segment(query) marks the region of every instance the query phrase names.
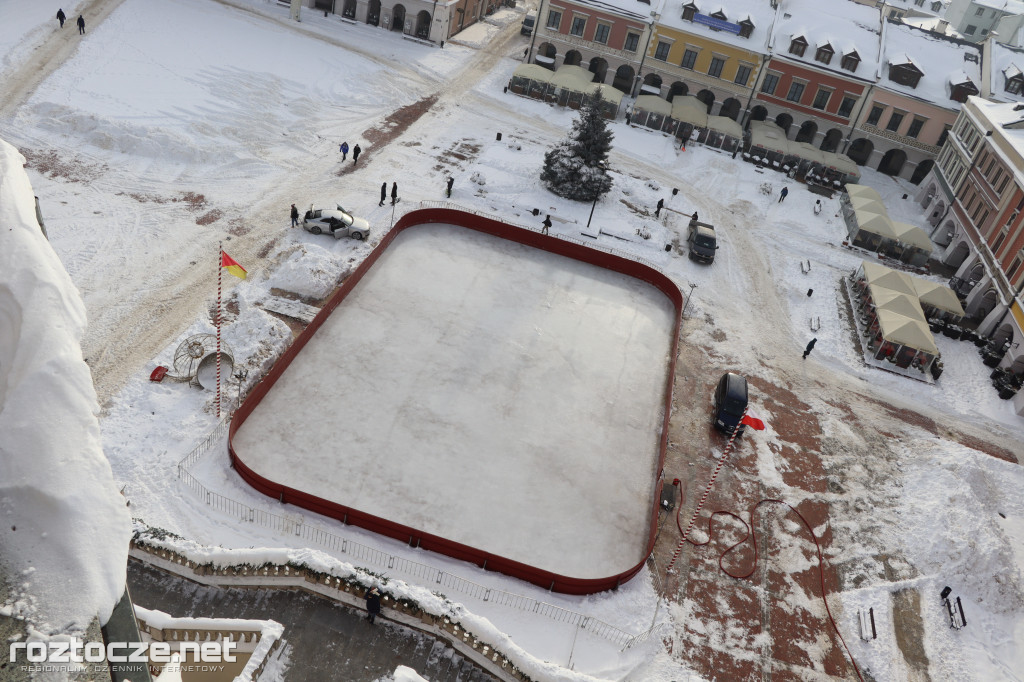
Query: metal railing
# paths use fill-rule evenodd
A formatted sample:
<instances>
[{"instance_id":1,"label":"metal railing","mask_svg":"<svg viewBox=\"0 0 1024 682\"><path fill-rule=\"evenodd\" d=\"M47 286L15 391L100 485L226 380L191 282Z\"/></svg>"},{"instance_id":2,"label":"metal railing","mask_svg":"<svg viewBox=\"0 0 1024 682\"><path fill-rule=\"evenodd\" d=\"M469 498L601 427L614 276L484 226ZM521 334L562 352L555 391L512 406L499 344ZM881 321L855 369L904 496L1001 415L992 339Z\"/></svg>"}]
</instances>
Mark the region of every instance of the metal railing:
<instances>
[{"instance_id":1,"label":"metal railing","mask_svg":"<svg viewBox=\"0 0 1024 682\"><path fill-rule=\"evenodd\" d=\"M204 440L176 465L178 479L202 501L212 508L237 520L255 524L282 534L293 535L308 543L314 543L359 562L405 574L425 583L437 585L483 601L537 614L558 622L573 625L613 643L624 650L648 639L652 633L661 629L654 625L647 631L634 635L599 619L526 596L488 587L446 571L374 548L305 523L302 519L289 518L247 505L209 489L188 470L224 436L229 418L224 418Z\"/></svg>"}]
</instances>

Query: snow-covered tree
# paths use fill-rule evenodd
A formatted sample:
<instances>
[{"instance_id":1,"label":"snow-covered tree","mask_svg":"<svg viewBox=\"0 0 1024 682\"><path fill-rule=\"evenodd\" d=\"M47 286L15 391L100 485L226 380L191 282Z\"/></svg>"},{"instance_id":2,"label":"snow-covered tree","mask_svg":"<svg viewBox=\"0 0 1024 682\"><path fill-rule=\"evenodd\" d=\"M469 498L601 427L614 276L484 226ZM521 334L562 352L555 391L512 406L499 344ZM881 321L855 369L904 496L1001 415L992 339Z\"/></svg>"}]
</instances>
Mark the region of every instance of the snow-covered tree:
<instances>
[{"instance_id":1,"label":"snow-covered tree","mask_svg":"<svg viewBox=\"0 0 1024 682\"><path fill-rule=\"evenodd\" d=\"M565 198L580 201L593 201L608 192L612 185L612 180L607 171L607 160L613 136L602 113L605 101L597 90L582 108L567 138L559 143L546 153L541 178L550 191Z\"/></svg>"}]
</instances>

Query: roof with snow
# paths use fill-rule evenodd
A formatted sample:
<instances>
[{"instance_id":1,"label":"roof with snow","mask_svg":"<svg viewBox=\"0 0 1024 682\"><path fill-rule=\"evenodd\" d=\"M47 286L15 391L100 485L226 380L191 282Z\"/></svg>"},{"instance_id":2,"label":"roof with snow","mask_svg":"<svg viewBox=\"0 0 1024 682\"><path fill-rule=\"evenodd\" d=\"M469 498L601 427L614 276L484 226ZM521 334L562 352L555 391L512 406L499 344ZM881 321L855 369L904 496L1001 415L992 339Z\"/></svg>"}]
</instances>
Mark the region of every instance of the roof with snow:
<instances>
[{"instance_id":1,"label":"roof with snow","mask_svg":"<svg viewBox=\"0 0 1024 682\"><path fill-rule=\"evenodd\" d=\"M770 44L775 57L805 64L850 78L873 81L877 73L882 18L878 9L853 2L822 2L818 0L782 0ZM817 48L827 44L832 48L835 54L828 64L815 60ZM842 58L854 53L860 58L856 71L841 68ZM791 43L802 40L808 44L802 56L790 52Z\"/></svg>"},{"instance_id":2,"label":"roof with snow","mask_svg":"<svg viewBox=\"0 0 1024 682\"><path fill-rule=\"evenodd\" d=\"M992 41L990 56L990 78L991 98L997 101L1008 102L1024 102L1024 49L1016 48Z\"/></svg>"},{"instance_id":3,"label":"roof with snow","mask_svg":"<svg viewBox=\"0 0 1024 682\"><path fill-rule=\"evenodd\" d=\"M718 0L664 0L664 6L659 24L688 33L701 36L719 42L758 52L764 52L767 48L769 33L775 12L767 0L729 0L728 4ZM749 21L753 25L753 29L749 37L742 37L728 30L717 30L699 20L682 20L683 6L694 6L698 14L707 17L720 13L726 23L737 25L741 22Z\"/></svg>"},{"instance_id":4,"label":"roof with snow","mask_svg":"<svg viewBox=\"0 0 1024 682\"><path fill-rule=\"evenodd\" d=\"M951 41L947 38L905 25L894 23L886 23L883 40L883 55L879 87L938 105L946 109L959 110L961 103L951 99L952 87L969 83L981 91L981 63L980 46ZM922 75L916 87L898 83L890 79L890 71L893 67L911 63Z\"/></svg>"},{"instance_id":5,"label":"roof with snow","mask_svg":"<svg viewBox=\"0 0 1024 682\"><path fill-rule=\"evenodd\" d=\"M650 23L652 19L652 15L656 13L662 13L668 0L652 0L648 2L641 0L567 0L571 4L581 6L591 7L596 10L621 15L638 21Z\"/></svg>"}]
</instances>

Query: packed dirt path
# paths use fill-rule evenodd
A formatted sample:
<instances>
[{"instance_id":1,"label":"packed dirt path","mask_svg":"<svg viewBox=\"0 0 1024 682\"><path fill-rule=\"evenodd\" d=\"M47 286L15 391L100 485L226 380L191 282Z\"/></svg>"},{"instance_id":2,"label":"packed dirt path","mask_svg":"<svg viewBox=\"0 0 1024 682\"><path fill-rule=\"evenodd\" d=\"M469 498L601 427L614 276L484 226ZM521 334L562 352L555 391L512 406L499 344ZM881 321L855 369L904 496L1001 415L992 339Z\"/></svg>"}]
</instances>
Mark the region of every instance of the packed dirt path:
<instances>
[{"instance_id":1,"label":"packed dirt path","mask_svg":"<svg viewBox=\"0 0 1024 682\"><path fill-rule=\"evenodd\" d=\"M216 291L216 268L196 265L217 253L218 245L226 236L232 257L254 272L266 266L280 237L281 209L324 178L326 167L323 163L303 166L287 176L286 182L272 186L259 202L249 206L234 220L245 227L225 235L223 230L214 230L192 241L170 262L161 263L163 271L145 289L125 279L115 285L127 290L119 305L88 309L89 324L82 342L83 353L93 372L95 386L101 406L108 402L130 376L149 371L150 361L207 310L211 291ZM359 170L372 168L376 160L387 160L389 146L419 132L408 129L433 108L444 112L466 98L466 93L494 68L510 40L518 35L518 24L507 25L484 49L475 50L452 79L430 79L403 64L386 61L371 49L312 31L302 24L264 15L250 6L216 0L227 8L279 23L312 39L340 46L387 66L390 77L411 84L428 93L417 102L390 113L379 125L363 132L363 137L374 141L360 160ZM40 83L74 55L80 38L72 16L61 34L37 47L26 62L0 84L0 118L9 118L29 99ZM88 30L101 24L124 0L93 0L85 9ZM143 183L137 188L127 187L124 192L156 193L160 191L133 177L128 181ZM78 150L58 149L59 156L84 158ZM123 220L133 220L133 216L119 216ZM424 50L438 49L424 45Z\"/></svg>"},{"instance_id":2,"label":"packed dirt path","mask_svg":"<svg viewBox=\"0 0 1024 682\"><path fill-rule=\"evenodd\" d=\"M39 85L73 56L82 40L88 39L89 31L98 26L115 10L122 4L124 0L90 0L80 11L86 22L86 35L80 35L76 24L77 16L68 16L63 29L59 28L56 18L52 19L53 34L45 36L32 50L29 58L14 72L0 81L0 120L10 117L17 108L26 102Z\"/></svg>"}]
</instances>

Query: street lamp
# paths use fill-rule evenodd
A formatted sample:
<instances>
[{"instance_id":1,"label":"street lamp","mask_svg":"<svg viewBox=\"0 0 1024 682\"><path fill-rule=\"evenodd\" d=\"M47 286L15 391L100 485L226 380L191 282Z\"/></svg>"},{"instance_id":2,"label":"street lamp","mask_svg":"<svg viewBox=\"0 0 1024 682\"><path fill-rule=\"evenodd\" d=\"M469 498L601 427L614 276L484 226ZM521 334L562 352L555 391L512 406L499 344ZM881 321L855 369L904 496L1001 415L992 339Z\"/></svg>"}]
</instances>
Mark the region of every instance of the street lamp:
<instances>
[{"instance_id":1,"label":"street lamp","mask_svg":"<svg viewBox=\"0 0 1024 682\"><path fill-rule=\"evenodd\" d=\"M685 318L686 313L691 296L692 298L693 291L698 285L694 283L689 283L690 291L687 295L684 305L683 312L682 310L681 316Z\"/></svg>"}]
</instances>

